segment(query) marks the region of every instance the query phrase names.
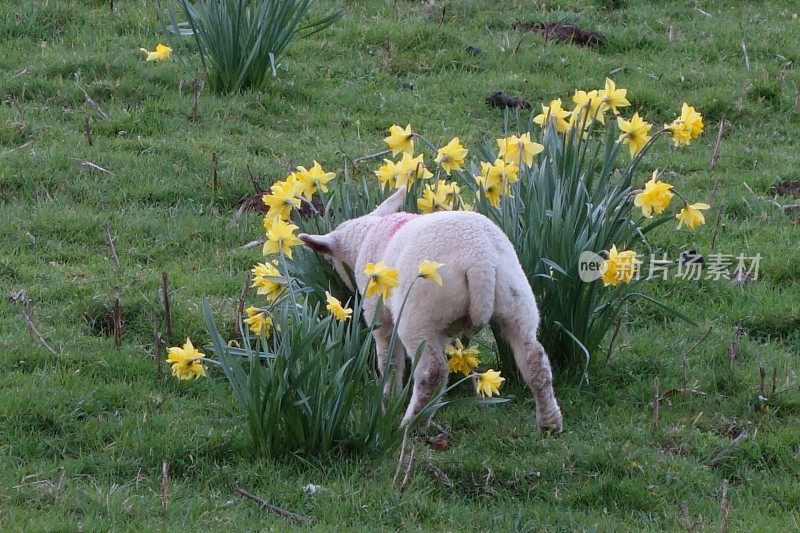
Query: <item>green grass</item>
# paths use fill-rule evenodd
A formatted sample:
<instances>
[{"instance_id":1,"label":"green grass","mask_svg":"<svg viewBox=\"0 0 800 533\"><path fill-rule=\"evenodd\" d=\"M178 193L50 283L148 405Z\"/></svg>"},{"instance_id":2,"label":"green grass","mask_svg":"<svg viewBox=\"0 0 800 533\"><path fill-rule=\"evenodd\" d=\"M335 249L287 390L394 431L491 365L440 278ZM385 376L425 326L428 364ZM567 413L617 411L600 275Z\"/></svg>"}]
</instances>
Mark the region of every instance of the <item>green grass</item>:
<instances>
[{"instance_id":1,"label":"green grass","mask_svg":"<svg viewBox=\"0 0 800 533\"><path fill-rule=\"evenodd\" d=\"M800 373L798 214L780 212L769 189L776 181L799 178L800 111L795 107L800 49L796 3L595 1L498 2L449 0L428 8L417 2L348 1L345 17L330 29L292 47L266 91L223 98L203 92L198 123L191 122L192 94L178 86L199 76L199 62L143 63L137 49L161 42L155 2L102 2L36 0L19 7L8 1L0 6L0 284L0 519L2 529L286 529L287 523L232 493L235 482L277 504L315 519L319 529L558 529L647 530L680 529L681 501L708 531L718 528L721 483L730 480L731 531L798 529L800 501ZM648 282L645 289L699 322L690 328L649 304L631 304L610 362L597 353L588 385L556 383L567 431L559 439L541 437L534 429L530 395L519 391L512 403L491 408L443 409L439 418L454 429L449 452L418 449L418 469L404 495L391 486L394 458L335 461L262 461L252 455L243 423L224 415L208 383L155 380L151 338L161 272L169 272L174 295L175 343L187 336L206 343L200 303L205 295L229 330L244 272L259 256L239 246L260 236L260 220L252 213L231 221L237 200L252 192L247 167L267 181L283 178L287 167L316 160L341 172L346 159L377 151L388 124L408 122L436 142L458 135L472 146L502 133L503 113L485 106L483 99L496 89L522 95L534 103L599 86L611 70L619 86L628 88L633 108L657 123L670 120L685 100L706 116L706 134L687 151L661 147L650 163L698 200L707 199L719 179L708 226L693 233L659 229L652 245L674 256L688 247L709 254L717 213L722 212L714 249L718 252L761 256L761 280L740 288L724 282ZM515 20L570 22L606 33L607 45L598 51L550 42L509 29ZM710 328L709 338L688 356L689 382L707 395L672 398L662 405L659 428L650 427L651 380L658 376L663 390L682 386L681 354ZM31 299L35 323L60 356L49 353L28 334L18 306L4 296L23 287ZM122 349L100 330L117 289L121 297L126 325ZM715 169L708 162L721 117L732 123ZM751 435L714 469L707 463L744 429ZM160 514L161 463L170 464L169 510ZM745 331L733 369L728 369L727 350L739 322ZM218 193L211 190L210 164L213 151L221 158ZM426 474L427 462L444 471L454 483L451 489ZM84 104L83 87L111 117L105 121ZM758 402L758 365L767 370L767 402ZM121 268L109 258L106 230L114 232ZM94 147L82 137L85 117L93 120ZM310 482L324 488L312 498L301 489ZM82 162L90 161L112 173L91 171ZM464 51L470 45L484 50L478 57ZM779 393L770 393L773 368Z\"/></svg>"}]
</instances>

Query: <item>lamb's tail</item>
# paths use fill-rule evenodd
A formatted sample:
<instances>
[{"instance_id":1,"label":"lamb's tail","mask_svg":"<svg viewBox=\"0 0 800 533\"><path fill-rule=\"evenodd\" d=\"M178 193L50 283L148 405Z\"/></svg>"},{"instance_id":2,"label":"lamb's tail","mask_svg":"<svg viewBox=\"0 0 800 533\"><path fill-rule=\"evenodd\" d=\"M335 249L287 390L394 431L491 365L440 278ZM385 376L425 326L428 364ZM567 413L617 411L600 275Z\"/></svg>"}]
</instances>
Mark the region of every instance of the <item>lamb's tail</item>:
<instances>
[{"instance_id":1,"label":"lamb's tail","mask_svg":"<svg viewBox=\"0 0 800 533\"><path fill-rule=\"evenodd\" d=\"M494 267L476 266L467 270L467 279L469 299L469 315L473 327L477 329L489 323L494 313L495 297L496 271Z\"/></svg>"}]
</instances>

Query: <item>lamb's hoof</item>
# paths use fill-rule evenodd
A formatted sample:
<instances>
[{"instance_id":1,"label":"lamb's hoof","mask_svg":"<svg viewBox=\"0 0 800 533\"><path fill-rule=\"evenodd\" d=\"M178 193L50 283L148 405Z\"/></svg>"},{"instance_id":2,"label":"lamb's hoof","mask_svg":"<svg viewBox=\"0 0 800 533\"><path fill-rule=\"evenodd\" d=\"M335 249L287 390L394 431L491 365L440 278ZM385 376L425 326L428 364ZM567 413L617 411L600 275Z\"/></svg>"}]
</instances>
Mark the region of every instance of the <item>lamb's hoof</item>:
<instances>
[{"instance_id":1,"label":"lamb's hoof","mask_svg":"<svg viewBox=\"0 0 800 533\"><path fill-rule=\"evenodd\" d=\"M558 435L563 432L562 417L559 409L545 413L537 413L537 423L540 430L546 434Z\"/></svg>"},{"instance_id":2,"label":"lamb's hoof","mask_svg":"<svg viewBox=\"0 0 800 533\"><path fill-rule=\"evenodd\" d=\"M447 451L449 448L449 434L440 433L432 437L427 437L425 440L426 444L432 448L438 451Z\"/></svg>"}]
</instances>

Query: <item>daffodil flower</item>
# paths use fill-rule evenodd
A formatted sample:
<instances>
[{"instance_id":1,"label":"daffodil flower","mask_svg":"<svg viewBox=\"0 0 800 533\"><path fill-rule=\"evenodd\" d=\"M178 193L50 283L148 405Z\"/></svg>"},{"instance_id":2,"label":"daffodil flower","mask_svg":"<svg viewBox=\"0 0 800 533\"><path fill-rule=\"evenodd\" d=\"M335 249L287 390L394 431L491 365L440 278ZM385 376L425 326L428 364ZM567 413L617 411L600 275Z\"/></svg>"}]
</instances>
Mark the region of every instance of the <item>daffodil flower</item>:
<instances>
[{"instance_id":1,"label":"daffodil flower","mask_svg":"<svg viewBox=\"0 0 800 533\"><path fill-rule=\"evenodd\" d=\"M352 309L344 307L339 300L326 291L326 299L327 303L326 308L337 321L346 321L353 313Z\"/></svg>"},{"instance_id":2,"label":"daffodil flower","mask_svg":"<svg viewBox=\"0 0 800 533\"><path fill-rule=\"evenodd\" d=\"M397 125L392 125L389 129L390 135L384 139L393 155L403 152L403 153L412 154L414 148L413 135L410 124L404 129Z\"/></svg>"},{"instance_id":3,"label":"daffodil flower","mask_svg":"<svg viewBox=\"0 0 800 533\"><path fill-rule=\"evenodd\" d=\"M657 171L654 171L651 179L645 185L645 189L634 197L634 206L641 208L643 215L647 218L652 218L653 213L658 214L662 213L668 206L674 194L670 190L673 186L657 179Z\"/></svg>"},{"instance_id":4,"label":"daffodil flower","mask_svg":"<svg viewBox=\"0 0 800 533\"><path fill-rule=\"evenodd\" d=\"M282 280L282 276L275 263L257 263L251 270L253 278L252 287L257 289L257 294L266 296L269 301L274 301L278 298L285 288L285 284Z\"/></svg>"},{"instance_id":5,"label":"daffodil flower","mask_svg":"<svg viewBox=\"0 0 800 533\"><path fill-rule=\"evenodd\" d=\"M294 235L294 231L299 227L280 219L275 221L267 235L267 239L263 247L263 255L273 255L282 252L287 258L292 259L292 248L303 243Z\"/></svg>"},{"instance_id":6,"label":"daffodil flower","mask_svg":"<svg viewBox=\"0 0 800 533\"><path fill-rule=\"evenodd\" d=\"M467 376L479 365L479 352L477 348L469 347L465 348L460 339L456 338L453 344L448 345L445 349L445 352L448 356L448 368L450 372L460 372Z\"/></svg>"},{"instance_id":7,"label":"daffodil flower","mask_svg":"<svg viewBox=\"0 0 800 533\"><path fill-rule=\"evenodd\" d=\"M696 203L692 204L687 204L675 217L680 221L676 229L680 229L684 224L688 229L693 229L705 223L705 219L702 210L706 210L710 208L710 205L705 203Z\"/></svg>"},{"instance_id":8,"label":"daffodil flower","mask_svg":"<svg viewBox=\"0 0 800 533\"><path fill-rule=\"evenodd\" d=\"M627 89L617 89L614 81L606 77L604 89L600 90L598 95L602 102L616 114L620 113L617 108L630 106L630 104L626 97Z\"/></svg>"},{"instance_id":9,"label":"daffodil flower","mask_svg":"<svg viewBox=\"0 0 800 533\"><path fill-rule=\"evenodd\" d=\"M364 273L367 277L369 281L366 290L366 297L381 295L386 301L391 295L393 288L399 286L398 277L399 271L395 268L390 268L385 265L384 260L377 263L369 263L365 266Z\"/></svg>"},{"instance_id":10,"label":"daffodil flower","mask_svg":"<svg viewBox=\"0 0 800 533\"><path fill-rule=\"evenodd\" d=\"M602 263L600 268L601 276L604 286L616 286L622 283L630 283L636 272L637 264L635 251L629 250L619 252L614 244L608 253L608 258Z\"/></svg>"},{"instance_id":11,"label":"daffodil flower","mask_svg":"<svg viewBox=\"0 0 800 533\"><path fill-rule=\"evenodd\" d=\"M167 360L171 365L172 374L181 380L187 380L206 376L205 368L202 363L202 359L205 355L194 347L190 339L188 337L183 346L169 348Z\"/></svg>"},{"instance_id":12,"label":"daffodil flower","mask_svg":"<svg viewBox=\"0 0 800 533\"><path fill-rule=\"evenodd\" d=\"M162 44L158 44L155 49L155 51L150 52L144 48L140 48L140 52L145 53L145 60L148 62L154 61L158 62L168 60L171 56L172 50L169 46Z\"/></svg>"},{"instance_id":13,"label":"daffodil flower","mask_svg":"<svg viewBox=\"0 0 800 533\"><path fill-rule=\"evenodd\" d=\"M499 390L502 384L505 380L505 378L500 377L500 371L496 371L490 369L485 372L478 374L477 373L476 390L482 397L491 397L495 395L499 395Z\"/></svg>"},{"instance_id":14,"label":"daffodil flower","mask_svg":"<svg viewBox=\"0 0 800 533\"><path fill-rule=\"evenodd\" d=\"M248 317L244 320L248 325L251 332L257 335L262 335L265 337L269 337L273 326L272 318L260 309L251 305L245 310Z\"/></svg>"},{"instance_id":15,"label":"daffodil flower","mask_svg":"<svg viewBox=\"0 0 800 533\"><path fill-rule=\"evenodd\" d=\"M617 123L619 128L622 133L618 140L628 145L631 157L635 156L647 143L652 137L648 134L653 126L639 117L638 113L634 113L629 122L621 117L617 117Z\"/></svg>"},{"instance_id":16,"label":"daffodil flower","mask_svg":"<svg viewBox=\"0 0 800 533\"><path fill-rule=\"evenodd\" d=\"M437 270L445 264L427 260L423 260L419 265L419 277L432 281L440 286L444 284L441 276Z\"/></svg>"},{"instance_id":17,"label":"daffodil flower","mask_svg":"<svg viewBox=\"0 0 800 533\"><path fill-rule=\"evenodd\" d=\"M463 147L458 137L454 137L448 144L438 150L435 162L439 164L448 176L454 170L460 170L468 153L467 149Z\"/></svg>"},{"instance_id":18,"label":"daffodil flower","mask_svg":"<svg viewBox=\"0 0 800 533\"><path fill-rule=\"evenodd\" d=\"M496 140L499 148L499 157L506 163L517 165L523 162L530 168L532 165L534 156L542 152L545 148L541 144L531 141L529 132L519 136L514 135Z\"/></svg>"}]
</instances>

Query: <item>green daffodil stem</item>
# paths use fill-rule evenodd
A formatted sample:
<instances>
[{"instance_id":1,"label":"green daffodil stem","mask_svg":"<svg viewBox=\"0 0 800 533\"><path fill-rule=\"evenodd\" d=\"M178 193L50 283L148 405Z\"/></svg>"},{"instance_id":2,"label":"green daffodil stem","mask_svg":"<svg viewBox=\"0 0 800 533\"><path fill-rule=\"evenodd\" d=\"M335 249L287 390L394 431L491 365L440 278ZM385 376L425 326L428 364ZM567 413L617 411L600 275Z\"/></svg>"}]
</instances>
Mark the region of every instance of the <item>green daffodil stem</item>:
<instances>
[{"instance_id":1,"label":"green daffodil stem","mask_svg":"<svg viewBox=\"0 0 800 533\"><path fill-rule=\"evenodd\" d=\"M406 292L398 315L395 319L391 337L390 340L388 354L393 354L397 338L397 333L400 321L406 304L411 291L414 285L419 278L418 275L412 282ZM387 357L387 361L391 361L391 356ZM388 365L391 363L387 363L387 371L388 369ZM413 354L409 354L409 356L413 356Z\"/></svg>"},{"instance_id":2,"label":"green daffodil stem","mask_svg":"<svg viewBox=\"0 0 800 533\"><path fill-rule=\"evenodd\" d=\"M319 215L320 214L312 202L304 197L300 196L301 203L304 203L309 206L309 207L315 215Z\"/></svg>"},{"instance_id":3,"label":"green daffodil stem","mask_svg":"<svg viewBox=\"0 0 800 533\"><path fill-rule=\"evenodd\" d=\"M628 167L626 174L627 177L630 178L633 171L638 165L644 156L649 150L650 148L656 141L661 135L668 131L665 127L655 133L651 138L642 148L636 155L632 160ZM619 141L617 144L620 145Z\"/></svg>"},{"instance_id":4,"label":"green daffodil stem","mask_svg":"<svg viewBox=\"0 0 800 533\"><path fill-rule=\"evenodd\" d=\"M284 274L287 280L287 289L289 290L293 305L293 311L296 317L298 315L298 304L294 292L292 285L292 279L289 274L288 263L286 259L285 255L282 249L279 249L279 256L281 260L284 270Z\"/></svg>"},{"instance_id":5,"label":"green daffodil stem","mask_svg":"<svg viewBox=\"0 0 800 533\"><path fill-rule=\"evenodd\" d=\"M418 133L414 133L413 135L420 140L425 144L435 153L438 151L438 148Z\"/></svg>"},{"instance_id":6,"label":"green daffodil stem","mask_svg":"<svg viewBox=\"0 0 800 533\"><path fill-rule=\"evenodd\" d=\"M683 201L685 205L689 205L689 203L685 196L682 194L677 190L673 188L670 190Z\"/></svg>"}]
</instances>

